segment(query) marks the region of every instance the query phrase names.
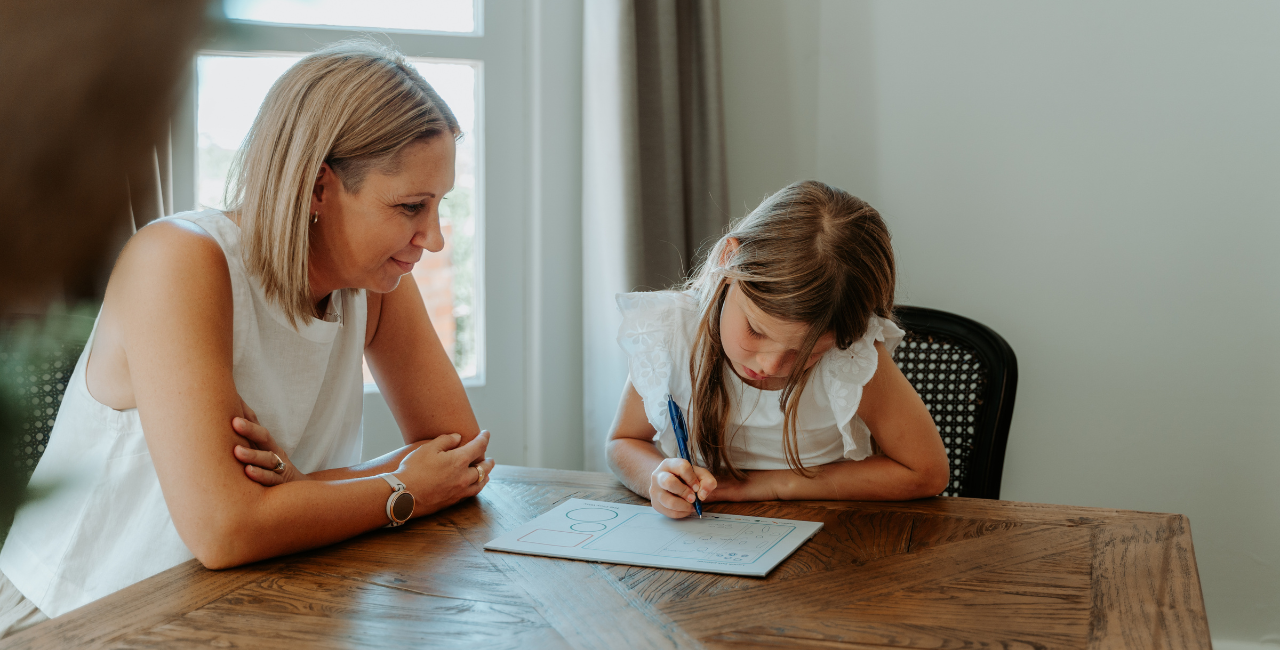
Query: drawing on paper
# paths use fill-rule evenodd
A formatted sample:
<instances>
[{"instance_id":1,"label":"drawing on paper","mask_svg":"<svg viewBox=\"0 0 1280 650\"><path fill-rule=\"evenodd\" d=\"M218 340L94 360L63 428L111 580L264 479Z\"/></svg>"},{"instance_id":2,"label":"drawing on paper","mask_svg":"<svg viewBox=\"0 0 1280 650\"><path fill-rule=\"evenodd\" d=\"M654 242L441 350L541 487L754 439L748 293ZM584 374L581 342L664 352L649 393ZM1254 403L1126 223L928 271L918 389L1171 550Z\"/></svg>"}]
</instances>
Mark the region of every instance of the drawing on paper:
<instances>
[{"instance_id":1,"label":"drawing on paper","mask_svg":"<svg viewBox=\"0 0 1280 650\"><path fill-rule=\"evenodd\" d=\"M594 551L610 551L688 560L748 564L755 561L795 529L795 526L714 519L686 519L677 527L671 525L671 521L662 515L654 513L635 515L582 547Z\"/></svg>"},{"instance_id":2,"label":"drawing on paper","mask_svg":"<svg viewBox=\"0 0 1280 650\"><path fill-rule=\"evenodd\" d=\"M619 513L613 510L602 508L578 508L565 513L566 518L580 522L601 522L611 520L618 517Z\"/></svg>"},{"instance_id":3,"label":"drawing on paper","mask_svg":"<svg viewBox=\"0 0 1280 650\"><path fill-rule=\"evenodd\" d=\"M520 537L518 541L535 544L572 548L591 538L593 535L572 532L543 529L536 529Z\"/></svg>"}]
</instances>

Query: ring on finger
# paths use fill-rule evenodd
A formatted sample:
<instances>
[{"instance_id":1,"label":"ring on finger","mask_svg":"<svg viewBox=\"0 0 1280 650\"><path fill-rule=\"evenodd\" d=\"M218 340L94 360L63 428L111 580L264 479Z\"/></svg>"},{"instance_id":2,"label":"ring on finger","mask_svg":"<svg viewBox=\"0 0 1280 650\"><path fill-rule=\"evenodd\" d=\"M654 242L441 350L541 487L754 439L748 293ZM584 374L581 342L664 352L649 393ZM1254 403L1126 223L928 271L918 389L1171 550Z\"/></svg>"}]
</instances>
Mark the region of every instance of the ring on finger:
<instances>
[{"instance_id":1,"label":"ring on finger","mask_svg":"<svg viewBox=\"0 0 1280 650\"><path fill-rule=\"evenodd\" d=\"M478 473L478 478L476 483L483 483L485 479L485 473L483 469L480 465L476 465L475 468Z\"/></svg>"},{"instance_id":2,"label":"ring on finger","mask_svg":"<svg viewBox=\"0 0 1280 650\"><path fill-rule=\"evenodd\" d=\"M285 464L281 458L276 454L272 453L276 461L275 466L270 470L278 474L283 474L285 470Z\"/></svg>"}]
</instances>

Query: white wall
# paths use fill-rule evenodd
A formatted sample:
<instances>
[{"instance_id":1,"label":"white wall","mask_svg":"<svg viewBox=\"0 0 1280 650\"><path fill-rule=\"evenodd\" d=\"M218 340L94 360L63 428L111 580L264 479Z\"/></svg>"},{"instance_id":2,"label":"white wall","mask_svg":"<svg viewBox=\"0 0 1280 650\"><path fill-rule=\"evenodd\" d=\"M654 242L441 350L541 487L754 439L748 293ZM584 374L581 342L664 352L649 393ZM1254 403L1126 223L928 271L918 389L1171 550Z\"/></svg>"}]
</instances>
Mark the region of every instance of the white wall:
<instances>
[{"instance_id":1,"label":"white wall","mask_svg":"<svg viewBox=\"0 0 1280 650\"><path fill-rule=\"evenodd\" d=\"M721 3L732 206L742 212L785 183L812 176L867 198L887 217L899 256L900 301L954 311L984 322L1006 337L1018 355L1021 375L1001 494L1008 499L1183 513L1190 517L1212 634L1217 639L1280 643L1280 423L1271 402L1280 388L1280 209L1280 3L1102 2L1057 3L974 0L963 3L825 0L737 0Z\"/></svg>"}]
</instances>

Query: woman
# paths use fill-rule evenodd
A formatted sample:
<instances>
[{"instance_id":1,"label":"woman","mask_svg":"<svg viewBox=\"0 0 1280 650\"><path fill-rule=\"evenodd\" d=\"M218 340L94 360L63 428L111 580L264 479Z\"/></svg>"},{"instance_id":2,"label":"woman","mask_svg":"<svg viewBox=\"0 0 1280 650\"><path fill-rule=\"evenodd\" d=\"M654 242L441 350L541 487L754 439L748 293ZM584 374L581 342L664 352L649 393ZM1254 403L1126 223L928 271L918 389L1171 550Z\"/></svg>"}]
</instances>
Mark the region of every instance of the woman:
<instances>
[{"instance_id":1,"label":"woman","mask_svg":"<svg viewBox=\"0 0 1280 650\"><path fill-rule=\"evenodd\" d=\"M489 434L479 431L463 388L436 336L409 271L422 254L443 249L437 206L453 184L457 121L435 91L396 53L366 42L328 47L299 61L273 86L236 161L231 210L179 214L142 229L123 251L112 274L93 335L73 374L49 442L32 481L61 480L65 488L19 511L0 556L0 622L56 616L194 557L210 568L224 568L325 545L442 509L482 490L494 462L484 459ZM360 461L361 355L365 355L408 446L362 465Z\"/></svg>"}]
</instances>

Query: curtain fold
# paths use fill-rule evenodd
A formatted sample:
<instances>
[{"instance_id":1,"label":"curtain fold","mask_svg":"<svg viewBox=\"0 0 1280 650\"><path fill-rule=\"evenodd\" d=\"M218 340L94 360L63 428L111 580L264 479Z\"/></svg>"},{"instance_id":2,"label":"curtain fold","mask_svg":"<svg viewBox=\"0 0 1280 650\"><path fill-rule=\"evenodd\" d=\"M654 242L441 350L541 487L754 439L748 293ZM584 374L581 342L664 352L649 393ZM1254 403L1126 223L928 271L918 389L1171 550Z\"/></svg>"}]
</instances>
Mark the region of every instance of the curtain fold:
<instances>
[{"instance_id":1,"label":"curtain fold","mask_svg":"<svg viewBox=\"0 0 1280 650\"><path fill-rule=\"evenodd\" d=\"M680 282L698 261L699 250L724 231L728 223L720 53L718 0L593 0L584 5L584 73L583 174L585 459L586 469L604 469L604 443L627 376L625 359L615 342L620 319L613 298L618 292L664 289Z\"/></svg>"},{"instance_id":2,"label":"curtain fold","mask_svg":"<svg viewBox=\"0 0 1280 650\"><path fill-rule=\"evenodd\" d=\"M171 143L171 126L152 150L151 156L145 157L141 166L129 174L128 179L130 206L130 220L133 232L149 223L174 212L173 205L172 161Z\"/></svg>"}]
</instances>

